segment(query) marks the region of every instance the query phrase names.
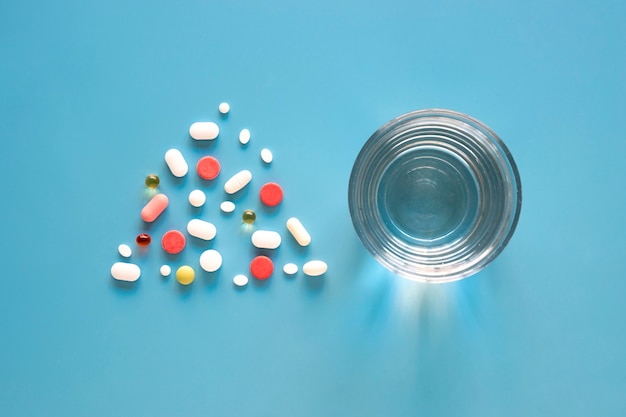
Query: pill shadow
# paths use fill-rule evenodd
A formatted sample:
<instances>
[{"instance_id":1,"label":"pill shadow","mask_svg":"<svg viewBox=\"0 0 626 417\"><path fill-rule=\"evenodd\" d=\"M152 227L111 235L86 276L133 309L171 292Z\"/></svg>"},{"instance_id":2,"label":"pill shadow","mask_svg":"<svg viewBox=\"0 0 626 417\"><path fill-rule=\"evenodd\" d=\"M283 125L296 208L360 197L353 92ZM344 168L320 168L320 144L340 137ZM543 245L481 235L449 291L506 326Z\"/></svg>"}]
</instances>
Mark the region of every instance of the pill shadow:
<instances>
[{"instance_id":1,"label":"pill shadow","mask_svg":"<svg viewBox=\"0 0 626 417\"><path fill-rule=\"evenodd\" d=\"M183 298L187 298L191 295L194 283L193 282L190 284L186 285L180 284L176 279L174 284L176 288L176 292Z\"/></svg>"},{"instance_id":2,"label":"pill shadow","mask_svg":"<svg viewBox=\"0 0 626 417\"><path fill-rule=\"evenodd\" d=\"M275 274L273 274L268 278L263 280L261 279L251 278L250 281L252 282L252 286L256 289L265 291L269 289L271 285L271 282Z\"/></svg>"},{"instance_id":3,"label":"pill shadow","mask_svg":"<svg viewBox=\"0 0 626 417\"><path fill-rule=\"evenodd\" d=\"M228 200L234 202L240 201L245 199L248 195L250 191L249 191L251 187L249 183L248 185L244 187L240 190L232 194L226 193L224 190L223 194L223 198L222 201Z\"/></svg>"},{"instance_id":4,"label":"pill shadow","mask_svg":"<svg viewBox=\"0 0 626 417\"><path fill-rule=\"evenodd\" d=\"M220 270L213 272L209 272L202 270L202 280L204 284L209 291L215 291L217 288L219 284Z\"/></svg>"},{"instance_id":5,"label":"pill shadow","mask_svg":"<svg viewBox=\"0 0 626 417\"><path fill-rule=\"evenodd\" d=\"M263 214L262 215L268 218L273 218L277 216L279 214L280 210L280 204L272 207L262 204L261 203L259 211Z\"/></svg>"},{"instance_id":6,"label":"pill shadow","mask_svg":"<svg viewBox=\"0 0 626 417\"><path fill-rule=\"evenodd\" d=\"M307 291L314 294L318 293L322 290L325 285L326 279L325 280L325 274L315 277L310 277L305 275L303 278L303 284Z\"/></svg>"},{"instance_id":7,"label":"pill shadow","mask_svg":"<svg viewBox=\"0 0 626 417\"><path fill-rule=\"evenodd\" d=\"M136 281L132 282L124 281L117 280L110 276L110 285L118 292L123 294L127 294L136 292L140 284L139 283L140 279Z\"/></svg>"},{"instance_id":8,"label":"pill shadow","mask_svg":"<svg viewBox=\"0 0 626 417\"><path fill-rule=\"evenodd\" d=\"M213 150L217 147L217 143L219 140L219 135L217 139L209 140L197 140L193 139L190 135L188 138L193 144L195 149L200 149L204 151L209 150Z\"/></svg>"},{"instance_id":9,"label":"pill shadow","mask_svg":"<svg viewBox=\"0 0 626 417\"><path fill-rule=\"evenodd\" d=\"M190 236L187 240L190 246L199 248L203 250L209 249L213 247L215 239L207 240L202 239L192 236Z\"/></svg>"}]
</instances>

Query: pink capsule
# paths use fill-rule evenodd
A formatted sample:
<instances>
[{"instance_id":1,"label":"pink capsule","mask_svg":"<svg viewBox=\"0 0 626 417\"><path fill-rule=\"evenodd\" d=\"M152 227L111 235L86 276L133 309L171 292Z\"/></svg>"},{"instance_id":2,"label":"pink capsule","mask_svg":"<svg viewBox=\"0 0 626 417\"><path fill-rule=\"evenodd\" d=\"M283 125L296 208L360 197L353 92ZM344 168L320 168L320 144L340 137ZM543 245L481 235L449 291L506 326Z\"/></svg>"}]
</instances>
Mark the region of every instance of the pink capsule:
<instances>
[{"instance_id":1,"label":"pink capsule","mask_svg":"<svg viewBox=\"0 0 626 417\"><path fill-rule=\"evenodd\" d=\"M141 217L143 221L148 222L152 222L156 220L167 207L169 202L168 197L163 194L156 194L144 207L141 212Z\"/></svg>"}]
</instances>

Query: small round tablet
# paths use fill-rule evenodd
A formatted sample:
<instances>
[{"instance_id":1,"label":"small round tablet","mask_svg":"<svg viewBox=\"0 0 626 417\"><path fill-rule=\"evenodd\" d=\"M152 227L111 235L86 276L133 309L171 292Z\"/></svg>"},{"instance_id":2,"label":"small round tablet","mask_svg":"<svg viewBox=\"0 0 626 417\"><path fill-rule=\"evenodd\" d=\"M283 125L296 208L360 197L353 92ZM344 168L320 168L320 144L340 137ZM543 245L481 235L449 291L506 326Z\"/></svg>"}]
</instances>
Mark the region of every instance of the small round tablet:
<instances>
[{"instance_id":1,"label":"small round tablet","mask_svg":"<svg viewBox=\"0 0 626 417\"><path fill-rule=\"evenodd\" d=\"M279 184L272 182L270 182L263 185L260 190L260 199L264 205L271 207L278 206L276 205L280 204L283 198L283 191Z\"/></svg>"},{"instance_id":2,"label":"small round tablet","mask_svg":"<svg viewBox=\"0 0 626 417\"><path fill-rule=\"evenodd\" d=\"M222 256L217 250L211 249L203 252L200 257L200 264L203 270L210 272L214 272L218 270L222 264Z\"/></svg>"},{"instance_id":3,"label":"small round tablet","mask_svg":"<svg viewBox=\"0 0 626 417\"><path fill-rule=\"evenodd\" d=\"M250 272L255 278L260 280L264 280L268 278L272 275L274 267L272 260L268 257L264 256L257 256L251 261L250 268Z\"/></svg>"},{"instance_id":4,"label":"small round tablet","mask_svg":"<svg viewBox=\"0 0 626 417\"><path fill-rule=\"evenodd\" d=\"M163 235L162 240L162 247L164 251L170 254L178 254L184 249L186 242L185 236L180 231L176 230L169 230Z\"/></svg>"},{"instance_id":5,"label":"small round tablet","mask_svg":"<svg viewBox=\"0 0 626 417\"><path fill-rule=\"evenodd\" d=\"M296 264L292 263L288 263L283 266L283 272L287 275L293 275L297 273L298 271L298 267Z\"/></svg>"},{"instance_id":6,"label":"small round tablet","mask_svg":"<svg viewBox=\"0 0 626 417\"><path fill-rule=\"evenodd\" d=\"M168 265L162 265L160 268L160 274L164 277L166 277L170 275L171 273L171 267Z\"/></svg>"},{"instance_id":7,"label":"small round tablet","mask_svg":"<svg viewBox=\"0 0 626 417\"><path fill-rule=\"evenodd\" d=\"M249 130L247 129L242 129L240 132L239 136L239 140L241 144L245 145L246 144L250 141L251 135Z\"/></svg>"},{"instance_id":8,"label":"small round tablet","mask_svg":"<svg viewBox=\"0 0 626 417\"><path fill-rule=\"evenodd\" d=\"M273 159L273 155L271 151L269 149L265 148L261 150L261 158L264 163L269 164L271 163Z\"/></svg>"},{"instance_id":9,"label":"small round tablet","mask_svg":"<svg viewBox=\"0 0 626 417\"><path fill-rule=\"evenodd\" d=\"M196 166L197 173L202 179L207 180L213 180L219 175L220 171L220 164L218 160L214 157L210 156L203 156L198 162Z\"/></svg>"},{"instance_id":10,"label":"small round tablet","mask_svg":"<svg viewBox=\"0 0 626 417\"><path fill-rule=\"evenodd\" d=\"M193 268L187 265L182 265L184 266L179 267L176 273L176 278L179 283L183 285L189 285L194 281L195 277L195 272Z\"/></svg>"},{"instance_id":11,"label":"small round tablet","mask_svg":"<svg viewBox=\"0 0 626 417\"><path fill-rule=\"evenodd\" d=\"M194 207L200 207L204 205L206 201L206 196L204 192L196 189L196 190L191 191L188 198L189 199L189 203Z\"/></svg>"},{"instance_id":12,"label":"small round tablet","mask_svg":"<svg viewBox=\"0 0 626 417\"><path fill-rule=\"evenodd\" d=\"M220 204L220 209L225 213L232 213L235 209L236 207L234 203L230 201L225 201Z\"/></svg>"},{"instance_id":13,"label":"small round tablet","mask_svg":"<svg viewBox=\"0 0 626 417\"><path fill-rule=\"evenodd\" d=\"M239 286L237 287L242 287L247 285L249 280L247 276L242 274L241 274L234 276L233 281L234 285Z\"/></svg>"},{"instance_id":14,"label":"small round tablet","mask_svg":"<svg viewBox=\"0 0 626 417\"><path fill-rule=\"evenodd\" d=\"M226 114L230 111L230 106L227 102L223 102L219 104L218 109L220 113L225 115Z\"/></svg>"},{"instance_id":15,"label":"small round tablet","mask_svg":"<svg viewBox=\"0 0 626 417\"><path fill-rule=\"evenodd\" d=\"M129 245L124 244L120 244L118 247L118 251L121 256L127 258L131 256L132 254L132 250Z\"/></svg>"}]
</instances>

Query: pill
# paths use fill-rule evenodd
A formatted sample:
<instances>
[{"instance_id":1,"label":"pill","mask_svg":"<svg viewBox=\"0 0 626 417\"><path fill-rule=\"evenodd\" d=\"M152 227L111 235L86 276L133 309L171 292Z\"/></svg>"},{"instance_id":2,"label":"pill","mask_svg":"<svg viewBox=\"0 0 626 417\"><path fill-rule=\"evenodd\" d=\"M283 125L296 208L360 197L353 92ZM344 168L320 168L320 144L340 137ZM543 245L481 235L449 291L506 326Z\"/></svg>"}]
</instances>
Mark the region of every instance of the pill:
<instances>
[{"instance_id":1,"label":"pill","mask_svg":"<svg viewBox=\"0 0 626 417\"><path fill-rule=\"evenodd\" d=\"M115 262L111 268L111 274L113 278L117 280L124 281L133 282L139 279L141 272L139 266L131 263L121 262Z\"/></svg>"},{"instance_id":2,"label":"pill","mask_svg":"<svg viewBox=\"0 0 626 417\"><path fill-rule=\"evenodd\" d=\"M230 109L230 105L227 102L223 102L219 104L218 109L220 113L225 115L225 114L229 113Z\"/></svg>"},{"instance_id":3,"label":"pill","mask_svg":"<svg viewBox=\"0 0 626 417\"><path fill-rule=\"evenodd\" d=\"M171 267L168 265L165 264L160 267L160 274L164 277L166 277L170 275L171 273Z\"/></svg>"},{"instance_id":4,"label":"pill","mask_svg":"<svg viewBox=\"0 0 626 417\"><path fill-rule=\"evenodd\" d=\"M245 286L248 284L248 280L249 281L247 276L242 274L238 274L240 275L236 275L233 279L233 282L236 286L241 287Z\"/></svg>"},{"instance_id":5,"label":"pill","mask_svg":"<svg viewBox=\"0 0 626 417\"><path fill-rule=\"evenodd\" d=\"M200 207L204 205L206 201L206 196L204 192L200 190L194 190L192 191L191 191L188 197L189 203L194 207Z\"/></svg>"},{"instance_id":6,"label":"pill","mask_svg":"<svg viewBox=\"0 0 626 417\"><path fill-rule=\"evenodd\" d=\"M141 233L143 234L139 234L136 238L136 242L138 246L142 246L143 247L148 246L151 242L151 236L145 233Z\"/></svg>"},{"instance_id":7,"label":"pill","mask_svg":"<svg viewBox=\"0 0 626 417\"><path fill-rule=\"evenodd\" d=\"M302 269L305 274L309 276L318 276L324 274L327 270L327 264L320 260L314 260L308 262L304 264Z\"/></svg>"},{"instance_id":8,"label":"pill","mask_svg":"<svg viewBox=\"0 0 626 417\"><path fill-rule=\"evenodd\" d=\"M288 263L283 266L283 272L288 275L293 275L297 273L298 271L298 267L296 264L292 263Z\"/></svg>"},{"instance_id":9,"label":"pill","mask_svg":"<svg viewBox=\"0 0 626 417\"><path fill-rule=\"evenodd\" d=\"M188 222L187 226L187 230L190 235L200 239L207 240L211 240L215 237L217 232L216 228L212 223L198 219L193 219Z\"/></svg>"},{"instance_id":10,"label":"pill","mask_svg":"<svg viewBox=\"0 0 626 417\"><path fill-rule=\"evenodd\" d=\"M234 175L225 183L224 188L225 192L229 194L233 194L237 192L243 188L251 181L252 177L252 173L247 170L242 170Z\"/></svg>"},{"instance_id":11,"label":"pill","mask_svg":"<svg viewBox=\"0 0 626 417\"><path fill-rule=\"evenodd\" d=\"M201 179L208 180L213 180L219 175L220 171L220 165L219 161L215 158L211 156L203 156L198 162L196 166L197 172Z\"/></svg>"},{"instance_id":12,"label":"pill","mask_svg":"<svg viewBox=\"0 0 626 417\"><path fill-rule=\"evenodd\" d=\"M175 149L169 149L165 154L165 161L172 174L176 177L184 177L188 171L188 167L187 163L182 154L179 150Z\"/></svg>"},{"instance_id":13,"label":"pill","mask_svg":"<svg viewBox=\"0 0 626 417\"><path fill-rule=\"evenodd\" d=\"M248 143L250 139L251 135L249 130L247 129L242 129L239 134L239 139L240 143L244 145Z\"/></svg>"},{"instance_id":14,"label":"pill","mask_svg":"<svg viewBox=\"0 0 626 417\"><path fill-rule=\"evenodd\" d=\"M185 236L181 232L177 230L170 230L165 232L163 236L161 241L163 250L170 254L178 254L184 249L186 242Z\"/></svg>"},{"instance_id":15,"label":"pill","mask_svg":"<svg viewBox=\"0 0 626 417\"><path fill-rule=\"evenodd\" d=\"M300 221L297 218L293 217L287 220L286 225L287 228L290 232L299 245L304 246L308 246L311 241L311 237Z\"/></svg>"},{"instance_id":16,"label":"pill","mask_svg":"<svg viewBox=\"0 0 626 417\"><path fill-rule=\"evenodd\" d=\"M118 251L121 256L127 258L131 256L132 254L132 250L129 245L124 244L120 244L118 247Z\"/></svg>"},{"instance_id":17,"label":"pill","mask_svg":"<svg viewBox=\"0 0 626 417\"><path fill-rule=\"evenodd\" d=\"M155 221L168 206L169 202L168 197L163 194L157 194L151 198L151 199L144 207L141 212L141 217L143 221L147 222L151 222Z\"/></svg>"},{"instance_id":18,"label":"pill","mask_svg":"<svg viewBox=\"0 0 626 417\"><path fill-rule=\"evenodd\" d=\"M145 183L148 188L157 188L160 183L160 181L159 177L155 174L150 174L145 178Z\"/></svg>"},{"instance_id":19,"label":"pill","mask_svg":"<svg viewBox=\"0 0 626 417\"><path fill-rule=\"evenodd\" d=\"M196 140L212 140L216 138L219 134L219 128L217 124L213 122L196 122L191 125L189 129L189 133L192 138Z\"/></svg>"},{"instance_id":20,"label":"pill","mask_svg":"<svg viewBox=\"0 0 626 417\"><path fill-rule=\"evenodd\" d=\"M264 163L269 164L271 163L273 159L273 155L271 151L269 149L265 148L261 150L261 158Z\"/></svg>"},{"instance_id":21,"label":"pill","mask_svg":"<svg viewBox=\"0 0 626 417\"><path fill-rule=\"evenodd\" d=\"M279 247L281 243L281 238L280 234L274 231L261 230L257 230L252 234L251 239L252 244L257 248L264 249L275 249Z\"/></svg>"},{"instance_id":22,"label":"pill","mask_svg":"<svg viewBox=\"0 0 626 417\"><path fill-rule=\"evenodd\" d=\"M234 203L230 201L225 201L220 204L220 209L225 213L232 213L235 209L236 207Z\"/></svg>"},{"instance_id":23,"label":"pill","mask_svg":"<svg viewBox=\"0 0 626 417\"><path fill-rule=\"evenodd\" d=\"M245 224L251 225L255 222L256 218L256 213L252 210L245 210L242 215L242 219Z\"/></svg>"},{"instance_id":24,"label":"pill","mask_svg":"<svg viewBox=\"0 0 626 417\"><path fill-rule=\"evenodd\" d=\"M268 278L272 275L274 267L271 259L265 256L257 256L251 261L250 266L250 271L252 275L256 278L260 280L264 280Z\"/></svg>"},{"instance_id":25,"label":"pill","mask_svg":"<svg viewBox=\"0 0 626 417\"><path fill-rule=\"evenodd\" d=\"M203 270L210 272L214 272L221 268L222 262L222 256L217 250L211 249L203 252L200 257L200 264Z\"/></svg>"},{"instance_id":26,"label":"pill","mask_svg":"<svg viewBox=\"0 0 626 417\"><path fill-rule=\"evenodd\" d=\"M193 268L187 265L182 265L184 266L179 267L176 273L176 278L179 283L183 285L189 285L194 281L195 277L195 272Z\"/></svg>"},{"instance_id":27,"label":"pill","mask_svg":"<svg viewBox=\"0 0 626 417\"><path fill-rule=\"evenodd\" d=\"M263 185L260 190L260 201L267 206L274 207L281 203L283 196L283 191L281 187L277 183L271 182Z\"/></svg>"}]
</instances>

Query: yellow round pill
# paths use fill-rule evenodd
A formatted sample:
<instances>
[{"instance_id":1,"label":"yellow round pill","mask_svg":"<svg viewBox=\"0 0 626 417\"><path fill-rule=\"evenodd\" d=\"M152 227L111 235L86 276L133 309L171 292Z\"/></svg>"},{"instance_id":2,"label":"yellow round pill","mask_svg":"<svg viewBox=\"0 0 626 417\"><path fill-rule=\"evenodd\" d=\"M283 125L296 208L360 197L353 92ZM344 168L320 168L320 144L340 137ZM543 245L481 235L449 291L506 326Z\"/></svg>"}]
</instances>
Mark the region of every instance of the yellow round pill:
<instances>
[{"instance_id":1,"label":"yellow round pill","mask_svg":"<svg viewBox=\"0 0 626 417\"><path fill-rule=\"evenodd\" d=\"M179 283L183 285L189 285L194 281L195 275L194 269L189 266L185 265L178 268L176 272L176 278Z\"/></svg>"}]
</instances>

